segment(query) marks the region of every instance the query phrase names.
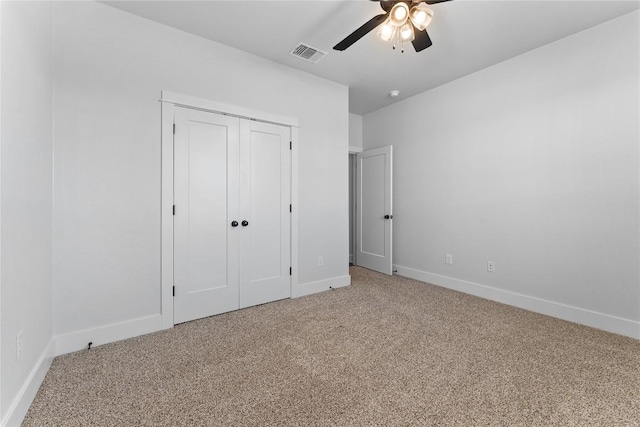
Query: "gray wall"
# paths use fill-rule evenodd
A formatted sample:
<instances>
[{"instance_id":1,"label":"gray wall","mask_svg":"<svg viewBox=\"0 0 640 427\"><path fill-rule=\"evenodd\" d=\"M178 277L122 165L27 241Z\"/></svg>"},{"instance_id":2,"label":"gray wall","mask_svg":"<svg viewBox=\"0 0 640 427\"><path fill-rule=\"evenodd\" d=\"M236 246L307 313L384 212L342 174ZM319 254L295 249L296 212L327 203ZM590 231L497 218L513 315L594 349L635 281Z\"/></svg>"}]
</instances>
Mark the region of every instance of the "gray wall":
<instances>
[{"instance_id":1,"label":"gray wall","mask_svg":"<svg viewBox=\"0 0 640 427\"><path fill-rule=\"evenodd\" d=\"M394 262L400 273L640 338L639 235L639 44L638 15L636 11L364 116L364 149L394 144ZM496 273L486 272L488 260L496 262ZM444 264L447 252L454 256L453 266Z\"/></svg>"}]
</instances>

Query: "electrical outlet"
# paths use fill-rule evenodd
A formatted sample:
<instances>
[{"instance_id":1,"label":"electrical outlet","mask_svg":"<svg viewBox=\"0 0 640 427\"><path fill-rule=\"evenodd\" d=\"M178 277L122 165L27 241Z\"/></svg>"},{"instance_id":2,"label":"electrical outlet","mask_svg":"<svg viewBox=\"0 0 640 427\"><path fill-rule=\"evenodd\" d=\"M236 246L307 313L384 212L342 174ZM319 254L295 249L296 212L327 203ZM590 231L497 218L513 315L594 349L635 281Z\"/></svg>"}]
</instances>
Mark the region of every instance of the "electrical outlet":
<instances>
[{"instance_id":1,"label":"electrical outlet","mask_svg":"<svg viewBox=\"0 0 640 427\"><path fill-rule=\"evenodd\" d=\"M318 256L317 265L318 267L322 267L324 264L324 260L323 256Z\"/></svg>"},{"instance_id":2,"label":"electrical outlet","mask_svg":"<svg viewBox=\"0 0 640 427\"><path fill-rule=\"evenodd\" d=\"M488 261L487 264L487 271L492 273L495 272L495 262L491 261Z\"/></svg>"},{"instance_id":3,"label":"electrical outlet","mask_svg":"<svg viewBox=\"0 0 640 427\"><path fill-rule=\"evenodd\" d=\"M445 263L449 265L452 265L453 263L453 258L452 254L446 254L445 259Z\"/></svg>"},{"instance_id":4,"label":"electrical outlet","mask_svg":"<svg viewBox=\"0 0 640 427\"><path fill-rule=\"evenodd\" d=\"M24 331L20 330L16 335L16 360L19 360L23 351L23 340L22 336Z\"/></svg>"}]
</instances>

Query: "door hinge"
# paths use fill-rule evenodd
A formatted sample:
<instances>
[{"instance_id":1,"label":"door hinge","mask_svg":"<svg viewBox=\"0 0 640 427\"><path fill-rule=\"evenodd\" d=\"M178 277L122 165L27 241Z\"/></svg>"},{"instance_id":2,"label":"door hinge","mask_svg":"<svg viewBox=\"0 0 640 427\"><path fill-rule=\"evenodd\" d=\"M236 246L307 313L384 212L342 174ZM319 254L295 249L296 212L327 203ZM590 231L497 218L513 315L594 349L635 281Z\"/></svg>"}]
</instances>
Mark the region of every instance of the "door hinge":
<instances>
[{"instance_id":1,"label":"door hinge","mask_svg":"<svg viewBox=\"0 0 640 427\"><path fill-rule=\"evenodd\" d=\"M174 136L176 132L176 125L177 124L173 123L173 132Z\"/></svg>"},{"instance_id":2,"label":"door hinge","mask_svg":"<svg viewBox=\"0 0 640 427\"><path fill-rule=\"evenodd\" d=\"M172 293L173 291L173 295L175 298L175 286L173 286Z\"/></svg>"},{"instance_id":3,"label":"door hinge","mask_svg":"<svg viewBox=\"0 0 640 427\"><path fill-rule=\"evenodd\" d=\"M290 204L290 212L292 212L292 204Z\"/></svg>"},{"instance_id":4,"label":"door hinge","mask_svg":"<svg viewBox=\"0 0 640 427\"><path fill-rule=\"evenodd\" d=\"M290 141L290 150L292 150L292 141Z\"/></svg>"},{"instance_id":5,"label":"door hinge","mask_svg":"<svg viewBox=\"0 0 640 427\"><path fill-rule=\"evenodd\" d=\"M290 277L292 274L292 267L290 267Z\"/></svg>"},{"instance_id":6,"label":"door hinge","mask_svg":"<svg viewBox=\"0 0 640 427\"><path fill-rule=\"evenodd\" d=\"M175 217L176 209L175 205L173 205L173 206L173 211L172 212Z\"/></svg>"}]
</instances>

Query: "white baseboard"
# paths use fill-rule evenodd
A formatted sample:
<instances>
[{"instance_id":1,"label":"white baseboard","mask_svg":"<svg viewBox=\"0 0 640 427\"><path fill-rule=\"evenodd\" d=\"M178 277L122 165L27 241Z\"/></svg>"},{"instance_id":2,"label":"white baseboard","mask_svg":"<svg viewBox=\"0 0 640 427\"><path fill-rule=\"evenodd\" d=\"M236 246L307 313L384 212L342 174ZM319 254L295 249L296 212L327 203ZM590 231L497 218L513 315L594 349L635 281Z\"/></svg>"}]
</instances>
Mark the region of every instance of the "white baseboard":
<instances>
[{"instance_id":1,"label":"white baseboard","mask_svg":"<svg viewBox=\"0 0 640 427\"><path fill-rule=\"evenodd\" d=\"M54 336L53 340L55 344L54 355L57 356L85 349L90 341L93 347L162 330L162 314L145 317L72 332ZM347 286L351 283L351 276L347 275L324 280L300 284L292 289L292 298L303 296L335 288Z\"/></svg>"},{"instance_id":2,"label":"white baseboard","mask_svg":"<svg viewBox=\"0 0 640 427\"><path fill-rule=\"evenodd\" d=\"M640 322L622 318L586 309L496 288L437 274L427 272L398 265L393 266L399 275L491 300L580 324L634 338L640 340Z\"/></svg>"},{"instance_id":3,"label":"white baseboard","mask_svg":"<svg viewBox=\"0 0 640 427\"><path fill-rule=\"evenodd\" d=\"M92 346L97 346L162 330L162 316L159 314L111 324L93 328L81 330L54 336L56 356L84 349L86 349L89 342L92 342Z\"/></svg>"},{"instance_id":4,"label":"white baseboard","mask_svg":"<svg viewBox=\"0 0 640 427\"><path fill-rule=\"evenodd\" d=\"M55 346L53 338L44 350L11 404L6 412L5 416L0 424L5 427L15 427L20 426L48 371L54 358L54 350Z\"/></svg>"},{"instance_id":5,"label":"white baseboard","mask_svg":"<svg viewBox=\"0 0 640 427\"><path fill-rule=\"evenodd\" d=\"M331 288L338 288L348 286L351 284L351 278L348 274L344 276L341 276L314 282L309 282L295 286L292 290L292 298L296 298L328 290Z\"/></svg>"}]
</instances>

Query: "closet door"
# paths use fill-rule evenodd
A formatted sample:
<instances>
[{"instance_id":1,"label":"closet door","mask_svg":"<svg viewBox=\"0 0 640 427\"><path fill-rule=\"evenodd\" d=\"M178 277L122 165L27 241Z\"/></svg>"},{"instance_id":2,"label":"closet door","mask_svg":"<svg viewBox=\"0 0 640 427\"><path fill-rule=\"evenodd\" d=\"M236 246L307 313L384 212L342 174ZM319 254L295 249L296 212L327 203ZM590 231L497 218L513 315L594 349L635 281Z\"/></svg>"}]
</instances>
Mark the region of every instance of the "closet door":
<instances>
[{"instance_id":1,"label":"closet door","mask_svg":"<svg viewBox=\"0 0 640 427\"><path fill-rule=\"evenodd\" d=\"M239 119L207 112L176 107L174 146L174 197L175 205L174 228L174 324L225 312L239 308L239 242L242 226L233 224L240 221L239 210L240 173L239 146Z\"/></svg>"},{"instance_id":2,"label":"closet door","mask_svg":"<svg viewBox=\"0 0 640 427\"><path fill-rule=\"evenodd\" d=\"M290 278L290 202L291 161L290 140L290 128L261 122L242 120L240 130L241 183L240 188L241 211L240 272L240 307L246 307L280 299L291 297Z\"/></svg>"}]
</instances>

